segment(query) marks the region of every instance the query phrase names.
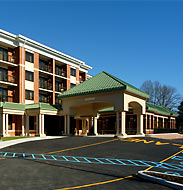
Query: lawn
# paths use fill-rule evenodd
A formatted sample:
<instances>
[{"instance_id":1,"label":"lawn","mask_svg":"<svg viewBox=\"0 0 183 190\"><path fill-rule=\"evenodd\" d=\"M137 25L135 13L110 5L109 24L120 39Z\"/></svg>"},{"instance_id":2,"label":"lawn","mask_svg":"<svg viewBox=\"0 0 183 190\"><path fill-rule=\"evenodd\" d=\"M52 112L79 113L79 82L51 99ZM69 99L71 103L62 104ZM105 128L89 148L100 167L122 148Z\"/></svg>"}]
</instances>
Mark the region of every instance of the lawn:
<instances>
[{"instance_id":1,"label":"lawn","mask_svg":"<svg viewBox=\"0 0 183 190\"><path fill-rule=\"evenodd\" d=\"M14 140L24 138L33 138L30 136L13 136L9 137L1 137L1 140L4 141Z\"/></svg>"}]
</instances>

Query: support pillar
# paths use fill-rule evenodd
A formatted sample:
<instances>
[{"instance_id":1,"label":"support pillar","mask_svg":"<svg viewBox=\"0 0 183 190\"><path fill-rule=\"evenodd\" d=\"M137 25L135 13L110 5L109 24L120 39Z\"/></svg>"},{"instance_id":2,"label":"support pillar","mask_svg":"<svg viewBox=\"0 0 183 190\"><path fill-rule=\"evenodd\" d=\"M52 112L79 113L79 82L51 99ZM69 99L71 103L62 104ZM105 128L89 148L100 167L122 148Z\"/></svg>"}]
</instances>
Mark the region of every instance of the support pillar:
<instances>
[{"instance_id":1,"label":"support pillar","mask_svg":"<svg viewBox=\"0 0 183 190\"><path fill-rule=\"evenodd\" d=\"M151 129L151 121L152 123L151 119L151 115L149 115L149 129Z\"/></svg>"},{"instance_id":2,"label":"support pillar","mask_svg":"<svg viewBox=\"0 0 183 190\"><path fill-rule=\"evenodd\" d=\"M70 135L70 115L67 115L67 129L66 132L67 130L67 135Z\"/></svg>"},{"instance_id":3,"label":"support pillar","mask_svg":"<svg viewBox=\"0 0 183 190\"><path fill-rule=\"evenodd\" d=\"M97 117L93 117L93 121L94 131L94 135L98 135L97 124Z\"/></svg>"},{"instance_id":4,"label":"support pillar","mask_svg":"<svg viewBox=\"0 0 183 190\"><path fill-rule=\"evenodd\" d=\"M141 115L137 115L137 135L144 135L143 130L143 114L139 114Z\"/></svg>"},{"instance_id":5,"label":"support pillar","mask_svg":"<svg viewBox=\"0 0 183 190\"><path fill-rule=\"evenodd\" d=\"M38 122L39 118L37 114L36 116L36 136L40 135L39 134L39 120Z\"/></svg>"},{"instance_id":6,"label":"support pillar","mask_svg":"<svg viewBox=\"0 0 183 190\"><path fill-rule=\"evenodd\" d=\"M41 119L41 114L39 114L39 136L43 135L40 133L42 132L41 128L42 122L41 124L42 119L41 121L42 117Z\"/></svg>"},{"instance_id":7,"label":"support pillar","mask_svg":"<svg viewBox=\"0 0 183 190\"><path fill-rule=\"evenodd\" d=\"M6 126L5 121L6 118L4 113L3 113L2 126L3 129L2 130L3 137L7 136L6 135L5 130L5 124Z\"/></svg>"},{"instance_id":8,"label":"support pillar","mask_svg":"<svg viewBox=\"0 0 183 190\"><path fill-rule=\"evenodd\" d=\"M68 134L67 133L67 117L68 116L64 115L64 135Z\"/></svg>"},{"instance_id":9,"label":"support pillar","mask_svg":"<svg viewBox=\"0 0 183 190\"><path fill-rule=\"evenodd\" d=\"M22 115L22 134L20 135L25 136L25 132L24 119L24 115Z\"/></svg>"},{"instance_id":10,"label":"support pillar","mask_svg":"<svg viewBox=\"0 0 183 190\"><path fill-rule=\"evenodd\" d=\"M29 117L30 116L26 115L26 136L29 136Z\"/></svg>"},{"instance_id":11,"label":"support pillar","mask_svg":"<svg viewBox=\"0 0 183 190\"><path fill-rule=\"evenodd\" d=\"M153 128L152 128L154 131L155 125L154 127L155 119L154 114L153 116Z\"/></svg>"},{"instance_id":12,"label":"support pillar","mask_svg":"<svg viewBox=\"0 0 183 190\"><path fill-rule=\"evenodd\" d=\"M123 136L127 136L126 131L126 112L121 112L121 135Z\"/></svg>"},{"instance_id":13,"label":"support pillar","mask_svg":"<svg viewBox=\"0 0 183 190\"><path fill-rule=\"evenodd\" d=\"M164 128L165 119L163 117L163 130Z\"/></svg>"},{"instance_id":14,"label":"support pillar","mask_svg":"<svg viewBox=\"0 0 183 190\"><path fill-rule=\"evenodd\" d=\"M148 122L147 121L148 121L148 117L146 113L146 122L145 131L147 130L147 126Z\"/></svg>"},{"instance_id":15,"label":"support pillar","mask_svg":"<svg viewBox=\"0 0 183 190\"><path fill-rule=\"evenodd\" d=\"M157 130L159 126L159 119L157 115Z\"/></svg>"},{"instance_id":16,"label":"support pillar","mask_svg":"<svg viewBox=\"0 0 183 190\"><path fill-rule=\"evenodd\" d=\"M41 120L42 128L41 126L42 132L42 136L45 136L44 129L44 114L41 115L42 122Z\"/></svg>"},{"instance_id":17,"label":"support pillar","mask_svg":"<svg viewBox=\"0 0 183 190\"><path fill-rule=\"evenodd\" d=\"M8 131L8 114L5 114L6 120L5 128L6 132L6 136L9 136Z\"/></svg>"}]
</instances>

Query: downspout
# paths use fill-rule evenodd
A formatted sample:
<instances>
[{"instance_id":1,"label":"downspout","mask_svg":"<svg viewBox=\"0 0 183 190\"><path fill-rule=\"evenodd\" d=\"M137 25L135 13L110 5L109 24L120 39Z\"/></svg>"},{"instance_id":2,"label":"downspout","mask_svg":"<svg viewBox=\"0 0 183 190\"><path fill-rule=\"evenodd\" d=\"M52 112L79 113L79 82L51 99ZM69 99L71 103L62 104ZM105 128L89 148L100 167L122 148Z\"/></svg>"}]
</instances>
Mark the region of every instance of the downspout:
<instances>
[{"instance_id":1,"label":"downspout","mask_svg":"<svg viewBox=\"0 0 183 190\"><path fill-rule=\"evenodd\" d=\"M24 83L23 72L24 71L23 68L24 62L24 58L25 54L24 53L23 48L25 48L25 44L26 40L25 39L23 44L22 51L22 105L23 103L23 87ZM23 55L24 55L24 56L23 57Z\"/></svg>"}]
</instances>

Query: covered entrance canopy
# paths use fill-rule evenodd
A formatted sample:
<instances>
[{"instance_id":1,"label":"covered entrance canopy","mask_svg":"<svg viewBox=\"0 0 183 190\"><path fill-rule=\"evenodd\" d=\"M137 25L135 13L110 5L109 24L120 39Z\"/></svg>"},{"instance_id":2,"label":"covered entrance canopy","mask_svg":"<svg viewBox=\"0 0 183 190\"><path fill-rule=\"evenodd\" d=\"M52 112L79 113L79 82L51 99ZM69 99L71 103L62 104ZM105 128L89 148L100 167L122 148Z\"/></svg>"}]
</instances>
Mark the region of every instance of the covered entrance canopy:
<instances>
[{"instance_id":1,"label":"covered entrance canopy","mask_svg":"<svg viewBox=\"0 0 183 190\"><path fill-rule=\"evenodd\" d=\"M149 95L129 84L105 72L102 72L73 88L59 95L59 97L62 101L62 106L63 110L59 114L65 116L65 127L68 135L70 131L70 115L76 119L84 120L83 125L85 133L91 132L93 127L93 131L97 136L97 122L99 110L111 107L114 107L114 111L116 114L116 122L115 131L117 135L121 135L126 136L126 114L129 110L129 108L133 108L133 113L137 115L137 134L143 134L143 114L145 114L146 104L146 99L149 98ZM86 119L89 124L89 129L86 130Z\"/></svg>"}]
</instances>

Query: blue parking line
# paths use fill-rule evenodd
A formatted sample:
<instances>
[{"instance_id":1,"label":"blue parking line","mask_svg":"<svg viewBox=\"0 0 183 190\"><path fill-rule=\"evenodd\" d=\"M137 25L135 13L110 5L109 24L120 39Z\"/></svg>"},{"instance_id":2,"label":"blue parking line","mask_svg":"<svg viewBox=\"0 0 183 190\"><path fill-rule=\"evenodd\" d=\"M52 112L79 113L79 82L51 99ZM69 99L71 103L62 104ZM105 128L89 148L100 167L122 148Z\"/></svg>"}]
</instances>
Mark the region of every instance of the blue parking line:
<instances>
[{"instance_id":1,"label":"blue parking line","mask_svg":"<svg viewBox=\"0 0 183 190\"><path fill-rule=\"evenodd\" d=\"M134 160L124 159L120 159L100 158L84 157L66 156L56 155L52 155L34 154L22 153L4 152L0 152L0 157L17 158L30 159L39 160L60 161L64 162L83 163L93 164L112 165L125 166L144 167L151 167L164 169L169 170L178 171L183 172L183 165L179 163L180 164L163 163L150 161Z\"/></svg>"}]
</instances>

